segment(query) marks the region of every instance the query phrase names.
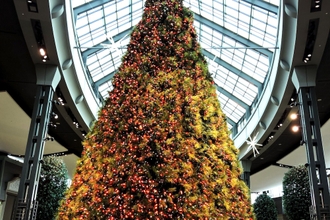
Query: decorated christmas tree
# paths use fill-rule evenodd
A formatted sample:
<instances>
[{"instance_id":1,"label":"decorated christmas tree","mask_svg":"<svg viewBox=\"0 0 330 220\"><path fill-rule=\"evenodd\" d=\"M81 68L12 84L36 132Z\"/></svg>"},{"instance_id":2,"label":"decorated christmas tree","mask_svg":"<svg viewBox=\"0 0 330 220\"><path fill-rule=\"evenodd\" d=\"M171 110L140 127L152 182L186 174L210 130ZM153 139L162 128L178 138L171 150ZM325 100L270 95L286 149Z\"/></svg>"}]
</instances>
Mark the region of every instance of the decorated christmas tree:
<instances>
[{"instance_id":1,"label":"decorated christmas tree","mask_svg":"<svg viewBox=\"0 0 330 220\"><path fill-rule=\"evenodd\" d=\"M59 210L58 219L224 219L254 219L249 197L249 190L240 178L241 170L237 156L238 152L229 136L225 116L221 110L213 81L208 71L207 64L201 50L193 24L193 13L183 6L182 0L146 0L143 16L132 32L130 41L120 67L112 82L114 88L100 111L98 120L86 137L81 158L78 162L72 184Z\"/></svg>"}]
</instances>

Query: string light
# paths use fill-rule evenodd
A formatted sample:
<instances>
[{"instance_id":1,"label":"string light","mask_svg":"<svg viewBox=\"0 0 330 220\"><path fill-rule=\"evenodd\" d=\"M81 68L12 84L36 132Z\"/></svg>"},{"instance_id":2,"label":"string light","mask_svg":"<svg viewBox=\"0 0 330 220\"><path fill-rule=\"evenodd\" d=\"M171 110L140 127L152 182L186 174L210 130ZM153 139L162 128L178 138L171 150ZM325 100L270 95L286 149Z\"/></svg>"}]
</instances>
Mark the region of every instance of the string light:
<instances>
[{"instance_id":1,"label":"string light","mask_svg":"<svg viewBox=\"0 0 330 220\"><path fill-rule=\"evenodd\" d=\"M112 82L113 88L99 113L98 119L84 141L84 150L78 163L76 172L64 203L59 209L59 219L65 219L69 216L79 219L227 219L252 219L252 211L246 185L239 179L241 172L237 159L238 152L229 138L229 132L218 102L216 91L208 71L206 61L203 57L194 29L192 12L182 6L182 1L167 0L163 2L146 0L143 21L138 23L133 32L121 65Z\"/></svg>"}]
</instances>

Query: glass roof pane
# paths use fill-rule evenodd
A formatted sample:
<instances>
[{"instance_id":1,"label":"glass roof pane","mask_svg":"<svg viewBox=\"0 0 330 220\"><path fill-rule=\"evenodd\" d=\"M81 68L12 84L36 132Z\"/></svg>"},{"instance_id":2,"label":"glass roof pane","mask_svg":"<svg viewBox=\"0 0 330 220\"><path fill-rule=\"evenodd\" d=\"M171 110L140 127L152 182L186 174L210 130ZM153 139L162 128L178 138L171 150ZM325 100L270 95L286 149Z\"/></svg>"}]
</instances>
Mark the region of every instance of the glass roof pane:
<instances>
[{"instance_id":1,"label":"glass roof pane","mask_svg":"<svg viewBox=\"0 0 330 220\"><path fill-rule=\"evenodd\" d=\"M277 33L277 17L276 15L265 10L254 6L252 8L251 27L250 34L250 39L255 42L260 44L265 47L272 47L276 45ZM267 25L268 26L270 27L266 29ZM265 31L267 30L268 32Z\"/></svg>"},{"instance_id":2,"label":"glass roof pane","mask_svg":"<svg viewBox=\"0 0 330 220\"><path fill-rule=\"evenodd\" d=\"M269 3L270 3L274 5L279 6L280 0L262 0Z\"/></svg>"},{"instance_id":3,"label":"glass roof pane","mask_svg":"<svg viewBox=\"0 0 330 220\"><path fill-rule=\"evenodd\" d=\"M222 109L225 115L230 118L230 119L236 123L241 119L245 112L245 109L233 101L231 100L226 96L218 92L218 97L221 104Z\"/></svg>"},{"instance_id":4,"label":"glass roof pane","mask_svg":"<svg viewBox=\"0 0 330 220\"><path fill-rule=\"evenodd\" d=\"M109 94L107 93L113 89L113 87L111 81L108 81L108 82L101 85L100 84L99 90L102 97L108 97Z\"/></svg>"},{"instance_id":5,"label":"glass roof pane","mask_svg":"<svg viewBox=\"0 0 330 220\"><path fill-rule=\"evenodd\" d=\"M74 1L70 1L71 5L72 8L76 8L77 7L85 4L94 0L76 0Z\"/></svg>"},{"instance_id":6,"label":"glass roof pane","mask_svg":"<svg viewBox=\"0 0 330 220\"><path fill-rule=\"evenodd\" d=\"M192 10L199 18L194 20L194 24L199 41L209 65L209 69L218 88L226 94L217 93L224 113L236 124L244 115L248 107L254 103L259 91L267 76L269 68L270 59L265 51L273 52L276 45L278 20L277 15L258 6L258 1L253 1L253 5L246 1L216 0L211 1L191 0L184 0L184 5ZM111 1L95 0L97 6L91 7L88 0L75 0L72 7L86 6L86 10L79 13L75 21L78 44L81 52L86 54L86 67L91 79L99 85L98 90L104 98L108 96L108 91L112 89L111 81L109 81L121 63L121 58L126 50L126 46L129 42L130 29L140 21L143 12L144 0L134 0L130 1L122 0ZM278 6L280 0L263 0L264 4L270 4ZM123 32L129 35L124 37ZM110 75L106 80L102 79Z\"/></svg>"},{"instance_id":7,"label":"glass roof pane","mask_svg":"<svg viewBox=\"0 0 330 220\"><path fill-rule=\"evenodd\" d=\"M254 85L251 83L240 77L236 74L225 68L219 65L215 62L211 60L208 60L209 66L209 70L211 73L213 77L216 84L220 87L224 89L228 92L233 94L234 95L239 98L248 105L251 105L254 99L258 92L258 88Z\"/></svg>"},{"instance_id":8,"label":"glass roof pane","mask_svg":"<svg viewBox=\"0 0 330 220\"><path fill-rule=\"evenodd\" d=\"M200 6L198 5L200 5L199 1L201 0L188 0L188 4L189 4L191 10L196 13L200 14Z\"/></svg>"},{"instance_id":9,"label":"glass roof pane","mask_svg":"<svg viewBox=\"0 0 330 220\"><path fill-rule=\"evenodd\" d=\"M212 19L213 15L212 17L212 13L210 13L212 10L212 5L209 4L213 2L212 1L208 1L203 4L200 4L201 9L200 13L201 11L201 15L208 19Z\"/></svg>"}]
</instances>

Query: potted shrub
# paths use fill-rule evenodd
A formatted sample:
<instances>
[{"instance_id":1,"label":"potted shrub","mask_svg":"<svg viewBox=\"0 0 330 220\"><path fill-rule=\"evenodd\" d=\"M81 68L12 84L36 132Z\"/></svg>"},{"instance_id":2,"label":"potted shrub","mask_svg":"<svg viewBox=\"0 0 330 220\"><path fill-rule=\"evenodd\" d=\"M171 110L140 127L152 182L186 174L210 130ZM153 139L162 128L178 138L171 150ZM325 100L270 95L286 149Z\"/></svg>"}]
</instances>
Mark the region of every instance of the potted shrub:
<instances>
[{"instance_id":1,"label":"potted shrub","mask_svg":"<svg viewBox=\"0 0 330 220\"><path fill-rule=\"evenodd\" d=\"M49 220L54 219L60 202L63 197L65 192L67 188L68 172L63 160L57 157L53 156L43 157L43 162L40 174L37 196L38 205L37 214L37 220Z\"/></svg>"},{"instance_id":2,"label":"potted shrub","mask_svg":"<svg viewBox=\"0 0 330 220\"><path fill-rule=\"evenodd\" d=\"M275 203L273 199L265 193L259 195L255 201L255 202L253 205L255 215L257 220L277 220L277 211Z\"/></svg>"},{"instance_id":3,"label":"potted shrub","mask_svg":"<svg viewBox=\"0 0 330 220\"><path fill-rule=\"evenodd\" d=\"M304 220L310 219L309 209L311 205L310 190L308 171L306 167L300 164L299 166L291 168L285 175L283 179L283 205L286 215L289 220L297 220L306 219Z\"/></svg>"}]
</instances>

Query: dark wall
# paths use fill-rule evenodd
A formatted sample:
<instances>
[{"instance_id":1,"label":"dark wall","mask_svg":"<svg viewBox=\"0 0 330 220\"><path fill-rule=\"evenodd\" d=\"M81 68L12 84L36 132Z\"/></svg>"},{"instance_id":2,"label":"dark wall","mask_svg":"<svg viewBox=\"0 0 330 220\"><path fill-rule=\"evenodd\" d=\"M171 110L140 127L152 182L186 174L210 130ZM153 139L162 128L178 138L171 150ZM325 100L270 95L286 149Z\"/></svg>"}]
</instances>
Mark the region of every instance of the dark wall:
<instances>
[{"instance_id":1,"label":"dark wall","mask_svg":"<svg viewBox=\"0 0 330 220\"><path fill-rule=\"evenodd\" d=\"M276 197L278 198L273 198L274 201L277 209L277 213L280 214L284 214L283 210L282 201L282 197Z\"/></svg>"}]
</instances>

